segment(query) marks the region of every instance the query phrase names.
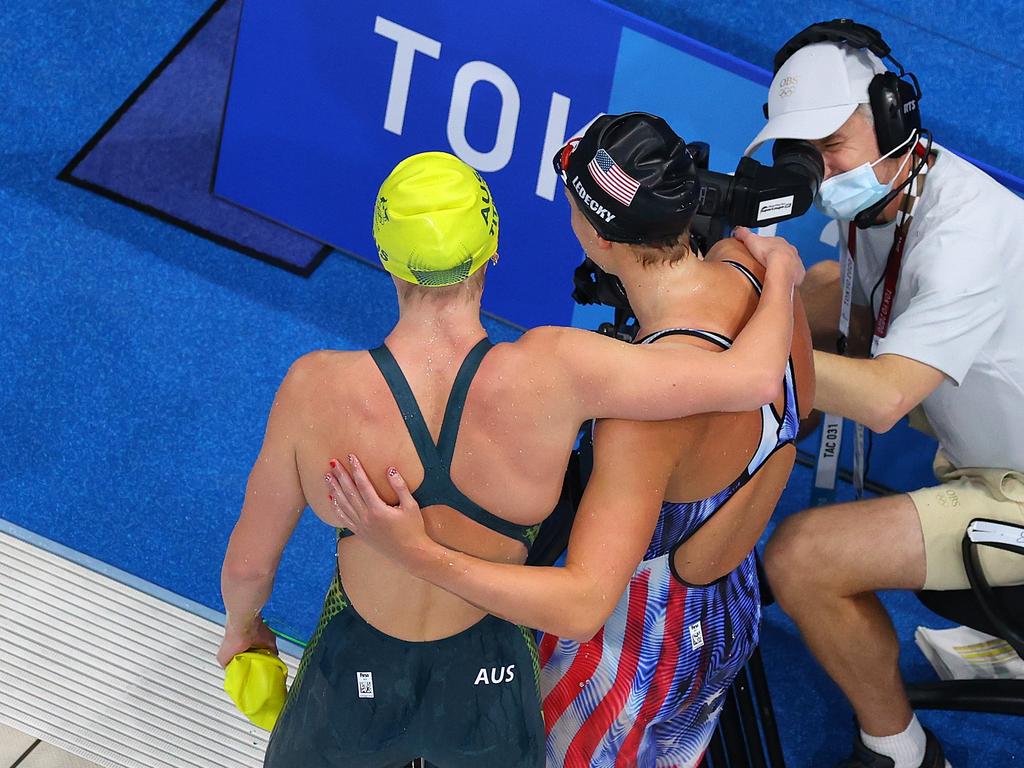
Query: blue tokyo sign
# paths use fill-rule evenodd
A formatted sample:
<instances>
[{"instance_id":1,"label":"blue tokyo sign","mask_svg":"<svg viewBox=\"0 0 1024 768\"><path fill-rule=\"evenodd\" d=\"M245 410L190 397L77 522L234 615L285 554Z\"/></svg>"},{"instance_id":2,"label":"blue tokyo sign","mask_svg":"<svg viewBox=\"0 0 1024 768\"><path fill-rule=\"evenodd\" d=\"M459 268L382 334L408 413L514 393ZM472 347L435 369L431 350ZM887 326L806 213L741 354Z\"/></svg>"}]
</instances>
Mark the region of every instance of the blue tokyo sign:
<instances>
[{"instance_id":1,"label":"blue tokyo sign","mask_svg":"<svg viewBox=\"0 0 1024 768\"><path fill-rule=\"evenodd\" d=\"M485 309L523 326L581 321L570 299L572 271L582 256L568 225L568 209L549 158L601 113L641 109L662 115L686 139L710 142L713 170L731 170L761 123L768 73L597 0L526 1L513 4L488 5L457 1L354 3L266 0L246 3L243 10L215 183L215 193L337 248L371 259L376 258L370 231L372 205L380 182L400 159L419 151L449 150L486 175L502 216L501 263L489 273ZM813 213L780 227L812 261L832 251L819 243L826 221Z\"/></svg>"}]
</instances>

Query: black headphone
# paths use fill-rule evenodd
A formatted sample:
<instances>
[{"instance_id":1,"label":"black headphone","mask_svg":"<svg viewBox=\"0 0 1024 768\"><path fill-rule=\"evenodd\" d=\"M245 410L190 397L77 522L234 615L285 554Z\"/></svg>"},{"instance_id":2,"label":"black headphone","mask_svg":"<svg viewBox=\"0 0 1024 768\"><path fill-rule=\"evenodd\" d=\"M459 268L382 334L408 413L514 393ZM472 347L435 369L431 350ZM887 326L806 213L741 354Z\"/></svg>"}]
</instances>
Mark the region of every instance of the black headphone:
<instances>
[{"instance_id":1,"label":"black headphone","mask_svg":"<svg viewBox=\"0 0 1024 768\"><path fill-rule=\"evenodd\" d=\"M791 38L774 56L774 74L798 50L813 43L826 42L840 43L854 49L866 49L882 59L888 59L900 71L875 74L868 87L869 102L880 152L884 155L907 143L915 131L922 131L919 104L922 94L916 75L905 71L903 67L891 54L891 49L876 29L847 19L836 19L812 24ZM768 119L768 106L765 102L764 113Z\"/></svg>"}]
</instances>

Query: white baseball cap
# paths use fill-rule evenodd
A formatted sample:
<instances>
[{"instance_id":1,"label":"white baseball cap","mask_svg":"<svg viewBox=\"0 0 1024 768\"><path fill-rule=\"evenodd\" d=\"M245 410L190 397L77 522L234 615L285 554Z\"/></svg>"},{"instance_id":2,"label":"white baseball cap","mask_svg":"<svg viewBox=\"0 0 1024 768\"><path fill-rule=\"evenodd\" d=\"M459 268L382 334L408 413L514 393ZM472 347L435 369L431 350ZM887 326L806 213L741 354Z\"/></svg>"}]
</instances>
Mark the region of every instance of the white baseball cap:
<instances>
[{"instance_id":1,"label":"white baseball cap","mask_svg":"<svg viewBox=\"0 0 1024 768\"><path fill-rule=\"evenodd\" d=\"M869 102L868 85L876 74L887 71L881 59L868 51L854 49L838 43L824 42L802 47L790 56L775 75L770 86L768 102L768 122L744 152L749 156L764 142L777 139L821 139L833 133L851 116L859 104Z\"/></svg>"}]
</instances>

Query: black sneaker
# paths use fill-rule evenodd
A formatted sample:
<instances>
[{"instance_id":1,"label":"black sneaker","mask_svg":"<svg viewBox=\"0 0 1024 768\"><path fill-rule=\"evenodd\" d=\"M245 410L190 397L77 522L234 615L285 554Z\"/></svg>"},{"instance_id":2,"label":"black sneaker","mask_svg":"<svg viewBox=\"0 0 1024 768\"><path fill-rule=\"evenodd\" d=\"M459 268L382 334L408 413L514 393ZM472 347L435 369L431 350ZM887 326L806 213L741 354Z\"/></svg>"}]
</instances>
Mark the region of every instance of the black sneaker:
<instances>
[{"instance_id":1,"label":"black sneaker","mask_svg":"<svg viewBox=\"0 0 1024 768\"><path fill-rule=\"evenodd\" d=\"M893 768L895 762L890 758L872 751L863 744L858 732L855 737L853 753L849 758L838 764L835 768ZM942 747L938 740L928 729L924 729L926 736L926 752L918 768L943 768L947 765Z\"/></svg>"}]
</instances>

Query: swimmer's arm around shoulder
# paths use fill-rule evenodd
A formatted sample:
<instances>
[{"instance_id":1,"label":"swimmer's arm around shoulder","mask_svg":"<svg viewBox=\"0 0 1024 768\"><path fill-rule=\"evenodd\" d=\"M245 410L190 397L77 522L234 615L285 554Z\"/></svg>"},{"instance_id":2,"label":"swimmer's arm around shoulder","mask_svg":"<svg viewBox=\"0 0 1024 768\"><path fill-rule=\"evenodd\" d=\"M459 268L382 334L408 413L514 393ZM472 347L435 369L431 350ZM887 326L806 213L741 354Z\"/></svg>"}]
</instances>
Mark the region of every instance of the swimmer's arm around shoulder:
<instances>
[{"instance_id":1,"label":"swimmer's arm around shoulder","mask_svg":"<svg viewBox=\"0 0 1024 768\"><path fill-rule=\"evenodd\" d=\"M271 409L261 450L249 475L242 510L230 537L223 564L221 582L223 600L228 614L228 629L243 632L255 625L260 611L270 595L281 554L306 505L298 474L292 437L297 431L293 426L302 402L303 372L307 364L301 358L292 368L280 386Z\"/></svg>"},{"instance_id":2,"label":"swimmer's arm around shoulder","mask_svg":"<svg viewBox=\"0 0 1024 768\"><path fill-rule=\"evenodd\" d=\"M565 567L544 567L493 563L430 542L405 562L412 573L502 618L579 642L589 640L604 625L648 547L676 458L670 446L674 425L607 421L598 423L595 445L595 467L574 521Z\"/></svg>"},{"instance_id":3,"label":"swimmer's arm around shoulder","mask_svg":"<svg viewBox=\"0 0 1024 768\"><path fill-rule=\"evenodd\" d=\"M763 292L755 312L730 349L722 352L704 350L685 344L629 345L595 333L569 328L540 327L525 334L520 343L539 349L539 356L555 369L568 392L565 408L576 408L579 421L594 417L652 420L672 419L705 412L754 410L778 396L789 358L793 328L793 290L804 274L796 250L779 238L760 238L755 244L768 266Z\"/></svg>"}]
</instances>

